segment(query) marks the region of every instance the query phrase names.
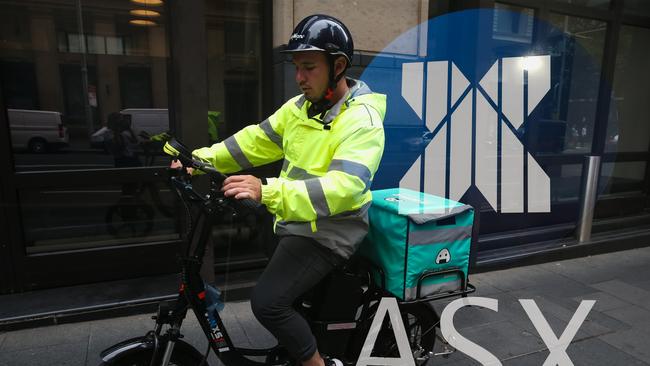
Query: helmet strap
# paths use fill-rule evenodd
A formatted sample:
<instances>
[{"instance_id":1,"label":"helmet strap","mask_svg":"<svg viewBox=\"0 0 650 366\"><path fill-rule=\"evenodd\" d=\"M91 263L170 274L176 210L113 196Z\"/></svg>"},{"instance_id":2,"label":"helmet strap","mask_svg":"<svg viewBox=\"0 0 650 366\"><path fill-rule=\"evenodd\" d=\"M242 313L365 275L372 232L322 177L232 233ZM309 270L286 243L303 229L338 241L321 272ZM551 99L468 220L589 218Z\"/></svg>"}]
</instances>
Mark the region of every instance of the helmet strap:
<instances>
[{"instance_id":1,"label":"helmet strap","mask_svg":"<svg viewBox=\"0 0 650 366\"><path fill-rule=\"evenodd\" d=\"M335 61L340 55L327 54L328 63L329 69L329 76L328 87L323 95L322 100L326 100L330 102L337 87L338 83L341 79L345 73L345 68L339 75L335 76ZM347 70L347 63L346 68Z\"/></svg>"},{"instance_id":2,"label":"helmet strap","mask_svg":"<svg viewBox=\"0 0 650 366\"><path fill-rule=\"evenodd\" d=\"M318 102L314 102L312 105L312 109L315 114L321 113L321 118L328 109L333 105L332 100L334 94L334 90L336 90L338 82L339 82L345 73L345 69L337 76L334 75L335 71L335 59L341 55L327 54L328 63L329 69L328 73L329 75L328 87L321 97ZM347 70L347 64L346 67Z\"/></svg>"},{"instance_id":3,"label":"helmet strap","mask_svg":"<svg viewBox=\"0 0 650 366\"><path fill-rule=\"evenodd\" d=\"M336 76L334 75L335 69L335 62L338 57L343 57L339 54L333 55L328 53L329 69L329 87L333 90L335 90L339 81L341 80L345 73L349 65L346 61L346 67Z\"/></svg>"}]
</instances>

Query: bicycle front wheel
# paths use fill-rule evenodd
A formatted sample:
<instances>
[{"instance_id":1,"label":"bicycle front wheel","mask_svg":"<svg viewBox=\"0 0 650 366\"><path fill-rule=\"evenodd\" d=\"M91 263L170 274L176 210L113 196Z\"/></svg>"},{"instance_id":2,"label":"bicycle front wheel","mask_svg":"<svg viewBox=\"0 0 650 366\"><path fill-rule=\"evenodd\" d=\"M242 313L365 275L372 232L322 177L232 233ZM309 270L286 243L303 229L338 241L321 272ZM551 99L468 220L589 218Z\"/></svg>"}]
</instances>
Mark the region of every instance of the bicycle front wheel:
<instances>
[{"instance_id":1,"label":"bicycle front wheel","mask_svg":"<svg viewBox=\"0 0 650 366\"><path fill-rule=\"evenodd\" d=\"M153 350L149 349L144 349L130 353L118 358L110 363L101 362L99 366L150 366L153 353ZM202 360L196 353L181 349L174 349L168 366L196 366L200 364ZM157 364L161 361L159 361L154 364Z\"/></svg>"}]
</instances>

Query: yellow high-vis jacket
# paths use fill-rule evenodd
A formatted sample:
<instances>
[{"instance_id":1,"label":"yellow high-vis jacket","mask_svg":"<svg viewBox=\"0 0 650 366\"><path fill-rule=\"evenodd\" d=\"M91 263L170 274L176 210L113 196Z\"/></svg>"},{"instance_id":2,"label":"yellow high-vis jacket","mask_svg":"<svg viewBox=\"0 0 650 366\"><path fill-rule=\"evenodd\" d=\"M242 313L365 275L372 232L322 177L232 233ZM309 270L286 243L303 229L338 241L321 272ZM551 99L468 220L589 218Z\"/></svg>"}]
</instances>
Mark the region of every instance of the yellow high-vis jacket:
<instances>
[{"instance_id":1,"label":"yellow high-vis jacket","mask_svg":"<svg viewBox=\"0 0 650 366\"><path fill-rule=\"evenodd\" d=\"M383 122L386 106L386 95L371 92L366 83L348 78L349 92L322 116L308 117L307 111L311 103L301 95L292 98L261 124L248 126L220 143L193 151L194 155L206 160L224 173L230 173L284 159L282 170L278 178L267 178L267 184L262 186L262 202L275 217L275 232L279 235L295 235L311 237L346 259L353 253L368 231L367 210L371 202L370 186L381 159L384 148Z\"/></svg>"}]
</instances>

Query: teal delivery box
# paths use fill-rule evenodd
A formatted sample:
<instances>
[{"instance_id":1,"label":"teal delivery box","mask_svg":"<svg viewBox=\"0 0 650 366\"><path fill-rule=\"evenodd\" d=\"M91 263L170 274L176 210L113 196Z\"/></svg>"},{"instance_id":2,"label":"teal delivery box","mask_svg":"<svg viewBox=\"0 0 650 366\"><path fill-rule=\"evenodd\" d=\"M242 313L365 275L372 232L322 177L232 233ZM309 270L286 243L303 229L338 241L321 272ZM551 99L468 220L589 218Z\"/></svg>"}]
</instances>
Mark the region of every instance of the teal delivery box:
<instances>
[{"instance_id":1,"label":"teal delivery box","mask_svg":"<svg viewBox=\"0 0 650 366\"><path fill-rule=\"evenodd\" d=\"M417 288L420 277L426 272L456 269L460 271L423 277L419 297L460 290L463 279L466 283L468 272L474 211L472 207L461 203L432 195L400 188L382 190L373 191L373 198L369 213L370 226L369 233L360 246L359 254L368 259L383 270L385 278L385 289L402 300L414 300L417 296ZM381 275L379 270L373 270L375 283L381 284Z\"/></svg>"}]
</instances>

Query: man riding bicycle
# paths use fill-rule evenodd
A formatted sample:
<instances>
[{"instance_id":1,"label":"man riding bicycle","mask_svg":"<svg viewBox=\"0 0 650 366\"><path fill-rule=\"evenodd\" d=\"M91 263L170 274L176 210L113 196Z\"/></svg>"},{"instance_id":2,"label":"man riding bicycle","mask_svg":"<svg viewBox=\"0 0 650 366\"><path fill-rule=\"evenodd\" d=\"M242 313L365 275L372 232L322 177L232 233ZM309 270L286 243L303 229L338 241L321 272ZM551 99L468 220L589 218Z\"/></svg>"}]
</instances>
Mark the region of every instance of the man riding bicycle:
<instances>
[{"instance_id":1,"label":"man riding bicycle","mask_svg":"<svg viewBox=\"0 0 650 366\"><path fill-rule=\"evenodd\" d=\"M222 142L193 151L194 155L209 162L221 172L230 173L284 159L282 170L278 178L259 179L250 175L232 175L225 180L222 189L226 196L238 199L249 198L262 203L275 216L274 229L280 239L276 250L253 290L251 304L254 315L294 357L305 365L343 365L339 360L322 358L318 351L316 341L306 321L292 306L296 298L314 286L334 268L352 255L368 231L368 208L371 202L370 185L380 162L384 147L383 121L386 101L385 95L373 93L364 82L344 77L353 57L353 42L350 32L338 19L324 15L312 15L302 20L294 29L285 52L291 54L296 70L296 80L303 94L291 99L260 124L248 126ZM181 163L173 163L171 167L179 167Z\"/></svg>"}]
</instances>

